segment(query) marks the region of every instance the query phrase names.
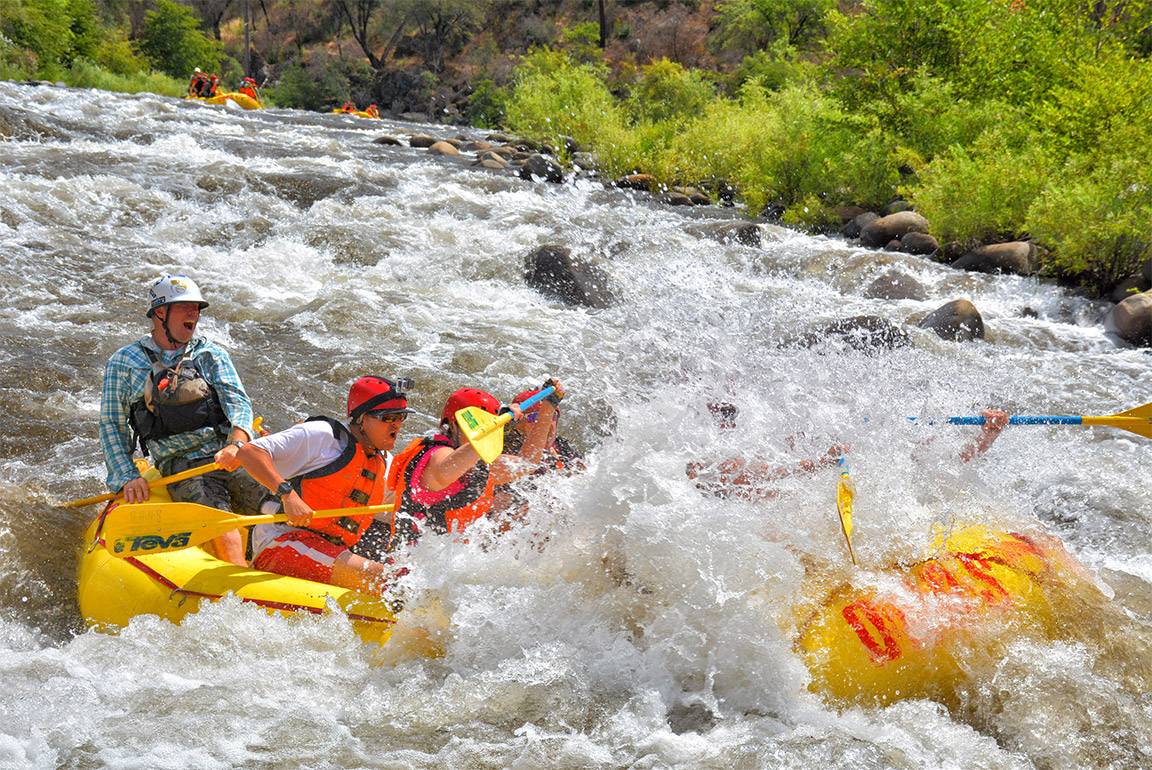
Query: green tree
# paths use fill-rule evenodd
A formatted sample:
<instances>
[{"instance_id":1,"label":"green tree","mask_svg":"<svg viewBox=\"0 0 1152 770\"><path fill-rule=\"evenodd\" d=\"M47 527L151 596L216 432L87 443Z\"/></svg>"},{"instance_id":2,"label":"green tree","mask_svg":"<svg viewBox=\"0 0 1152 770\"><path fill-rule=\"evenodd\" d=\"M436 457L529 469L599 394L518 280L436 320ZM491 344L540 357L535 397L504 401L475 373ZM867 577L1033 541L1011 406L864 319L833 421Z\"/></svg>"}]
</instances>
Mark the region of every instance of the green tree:
<instances>
[{"instance_id":1,"label":"green tree","mask_svg":"<svg viewBox=\"0 0 1152 770\"><path fill-rule=\"evenodd\" d=\"M27 61L34 71L47 71L60 65L71 51L74 40L66 0L0 0L0 40L7 40L13 48L10 57L18 59L21 50L32 54Z\"/></svg>"},{"instance_id":2,"label":"green tree","mask_svg":"<svg viewBox=\"0 0 1152 770\"><path fill-rule=\"evenodd\" d=\"M746 54L766 49L779 40L790 46L802 48L810 46L822 39L826 32L825 16L836 7L836 0L722 0L716 4L716 42L720 47L733 48Z\"/></svg>"},{"instance_id":3,"label":"green tree","mask_svg":"<svg viewBox=\"0 0 1152 770\"><path fill-rule=\"evenodd\" d=\"M207 71L216 70L221 58L221 47L201 32L199 20L190 9L170 0L157 0L155 10L148 12L137 42L140 51L155 68L173 77L180 78L188 77L197 65Z\"/></svg>"}]
</instances>

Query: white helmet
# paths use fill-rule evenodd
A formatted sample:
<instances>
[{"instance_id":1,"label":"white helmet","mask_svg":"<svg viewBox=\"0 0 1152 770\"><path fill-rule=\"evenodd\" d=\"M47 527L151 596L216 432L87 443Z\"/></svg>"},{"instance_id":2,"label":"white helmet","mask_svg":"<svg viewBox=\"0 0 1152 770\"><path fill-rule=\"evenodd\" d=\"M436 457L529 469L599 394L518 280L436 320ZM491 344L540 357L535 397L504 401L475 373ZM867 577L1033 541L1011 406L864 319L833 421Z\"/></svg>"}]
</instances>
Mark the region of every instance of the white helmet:
<instances>
[{"instance_id":1,"label":"white helmet","mask_svg":"<svg viewBox=\"0 0 1152 770\"><path fill-rule=\"evenodd\" d=\"M168 275L158 280L150 289L149 294L147 317L152 317L154 310L159 307L178 302L198 302L201 310L209 306L202 296L199 289L195 282L183 275Z\"/></svg>"}]
</instances>

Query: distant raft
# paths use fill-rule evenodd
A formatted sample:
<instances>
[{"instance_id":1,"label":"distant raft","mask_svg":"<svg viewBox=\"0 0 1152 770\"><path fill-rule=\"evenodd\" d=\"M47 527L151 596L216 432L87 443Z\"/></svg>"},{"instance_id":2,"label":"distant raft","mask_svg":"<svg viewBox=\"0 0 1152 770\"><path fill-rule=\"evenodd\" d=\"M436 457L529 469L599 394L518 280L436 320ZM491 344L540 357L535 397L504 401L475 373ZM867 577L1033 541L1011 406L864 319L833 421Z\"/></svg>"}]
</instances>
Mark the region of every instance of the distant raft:
<instances>
[{"instance_id":1,"label":"distant raft","mask_svg":"<svg viewBox=\"0 0 1152 770\"><path fill-rule=\"evenodd\" d=\"M201 97L189 95L185 96L184 99L201 101L208 104L221 105L230 100L246 110L251 110L264 109L263 103L244 93L238 92L224 92L212 97Z\"/></svg>"},{"instance_id":2,"label":"distant raft","mask_svg":"<svg viewBox=\"0 0 1152 770\"><path fill-rule=\"evenodd\" d=\"M1067 614L1059 609L1075 584L1096 586L1083 566L1054 538L1042 535L994 531L978 526L957 530L938 547L938 555L901 570L889 570L866 581L849 581L834 588L800 626L797 646L812 675L811 689L841 702L884 705L905 698L930 698L950 702L974 669L994 666L1006 640L1024 633L1052 638L1059 635L1060 616Z\"/></svg>"},{"instance_id":3,"label":"distant raft","mask_svg":"<svg viewBox=\"0 0 1152 770\"><path fill-rule=\"evenodd\" d=\"M284 615L319 615L330 611L330 602L346 614L358 635L366 641L384 645L392 636L397 620L392 603L384 598L339 587L265 572L220 561L198 547L148 555L146 542L141 545L141 554L118 558L110 553L102 535L103 520L117 503L113 503L86 529L78 579L78 596L81 613L90 625L106 631L126 627L135 616L150 614L178 623L203 605L231 593L244 601ZM433 640L417 631L416 635L399 641L412 655L437 656L441 651ZM171 502L165 488L152 489L153 502ZM147 475L158 477L151 469Z\"/></svg>"}]
</instances>

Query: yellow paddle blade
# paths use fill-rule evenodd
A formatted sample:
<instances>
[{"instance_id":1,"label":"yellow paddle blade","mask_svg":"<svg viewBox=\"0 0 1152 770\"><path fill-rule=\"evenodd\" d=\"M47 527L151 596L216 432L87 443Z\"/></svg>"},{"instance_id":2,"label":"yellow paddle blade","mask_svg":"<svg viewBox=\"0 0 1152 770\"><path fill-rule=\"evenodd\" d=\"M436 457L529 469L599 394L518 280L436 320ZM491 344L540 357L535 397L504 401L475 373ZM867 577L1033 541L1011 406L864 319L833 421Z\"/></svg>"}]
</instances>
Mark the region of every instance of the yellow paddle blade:
<instances>
[{"instance_id":1,"label":"yellow paddle blade","mask_svg":"<svg viewBox=\"0 0 1152 770\"><path fill-rule=\"evenodd\" d=\"M267 523L285 523L288 519L287 514L270 514L245 516L193 503L158 503L126 504L118 506L107 514L101 532L109 552L120 558L179 550L200 544L238 528ZM378 506L332 509L313 512L313 518L330 518L342 516L359 516L393 511L394 506L390 504Z\"/></svg>"},{"instance_id":2,"label":"yellow paddle blade","mask_svg":"<svg viewBox=\"0 0 1152 770\"><path fill-rule=\"evenodd\" d=\"M1119 428L1147 438L1152 438L1152 402L1117 414L1106 416L1085 416L1081 418L1083 425L1104 425Z\"/></svg>"},{"instance_id":3,"label":"yellow paddle blade","mask_svg":"<svg viewBox=\"0 0 1152 770\"><path fill-rule=\"evenodd\" d=\"M842 528L853 565L857 564L852 543L852 526L853 492L848 472L843 472L837 487L837 506Z\"/></svg>"},{"instance_id":4,"label":"yellow paddle blade","mask_svg":"<svg viewBox=\"0 0 1152 770\"><path fill-rule=\"evenodd\" d=\"M456 412L456 421L469 442L486 463L491 463L502 454L504 435L500 428L512 419L511 412L494 416L477 407L468 407Z\"/></svg>"}]
</instances>

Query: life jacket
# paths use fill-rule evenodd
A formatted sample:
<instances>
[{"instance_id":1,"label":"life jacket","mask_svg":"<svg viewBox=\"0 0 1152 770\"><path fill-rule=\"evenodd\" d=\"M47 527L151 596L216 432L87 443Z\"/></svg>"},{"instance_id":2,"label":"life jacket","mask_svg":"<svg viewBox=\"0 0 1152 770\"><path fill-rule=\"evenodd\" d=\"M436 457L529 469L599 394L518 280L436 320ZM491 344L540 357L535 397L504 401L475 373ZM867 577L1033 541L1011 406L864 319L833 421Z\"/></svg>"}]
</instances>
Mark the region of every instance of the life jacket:
<instances>
[{"instance_id":1,"label":"life jacket","mask_svg":"<svg viewBox=\"0 0 1152 770\"><path fill-rule=\"evenodd\" d=\"M489 512L494 506L494 484L487 464L480 462L447 488L448 495L435 504L427 505L415 501L410 494L415 470L424 468L426 455L439 447L458 448L447 436L438 436L414 439L393 461L388 476L388 487L395 492L395 513L392 526L392 537L388 550L393 550L401 543L413 544L418 540L424 526L438 534L462 530Z\"/></svg>"},{"instance_id":2,"label":"life jacket","mask_svg":"<svg viewBox=\"0 0 1152 770\"><path fill-rule=\"evenodd\" d=\"M312 417L305 421L323 421L330 425L335 439L347 445L340 456L327 465L288 480L306 504L314 510L383 505L388 492L385 482L385 460L382 451L368 457L363 446L342 423L327 417ZM320 534L335 543L351 546L359 540L374 518L374 514L356 515L351 514L337 518L314 519L306 529Z\"/></svg>"},{"instance_id":3,"label":"life jacket","mask_svg":"<svg viewBox=\"0 0 1152 770\"><path fill-rule=\"evenodd\" d=\"M153 365L146 379L143 396L132 404L129 415L130 423L144 455L148 454L147 443L211 426L222 440L230 431L231 425L223 409L217 392L204 376L197 359L182 356L172 368L164 365L157 354L145 346L140 346Z\"/></svg>"}]
</instances>

